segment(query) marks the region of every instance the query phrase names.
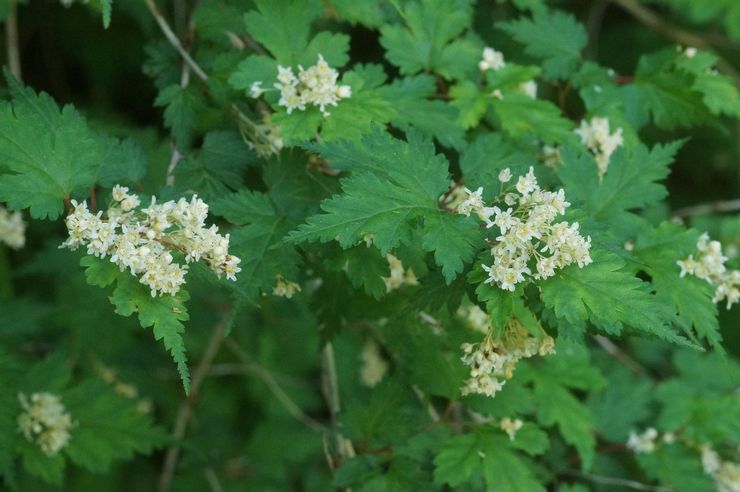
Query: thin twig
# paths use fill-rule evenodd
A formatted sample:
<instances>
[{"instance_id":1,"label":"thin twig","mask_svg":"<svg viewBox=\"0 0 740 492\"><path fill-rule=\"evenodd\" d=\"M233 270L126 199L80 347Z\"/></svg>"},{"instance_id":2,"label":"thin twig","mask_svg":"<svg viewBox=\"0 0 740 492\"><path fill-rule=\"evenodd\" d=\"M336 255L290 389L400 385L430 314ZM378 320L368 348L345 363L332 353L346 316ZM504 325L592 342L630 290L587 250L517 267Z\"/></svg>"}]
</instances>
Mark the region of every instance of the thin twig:
<instances>
[{"instance_id":1,"label":"thin twig","mask_svg":"<svg viewBox=\"0 0 740 492\"><path fill-rule=\"evenodd\" d=\"M638 20L652 30L672 39L681 44L705 50L712 50L712 47L704 38L697 34L673 25L648 8L634 0L611 0L616 4L631 14ZM740 84L740 73L728 62L715 53L718 58L717 67L726 73L734 79L736 83Z\"/></svg>"},{"instance_id":2,"label":"thin twig","mask_svg":"<svg viewBox=\"0 0 740 492\"><path fill-rule=\"evenodd\" d=\"M593 338L602 348L605 351L619 362L636 374L643 375L648 375L646 369L624 352L608 338L600 335L594 335Z\"/></svg>"},{"instance_id":3,"label":"thin twig","mask_svg":"<svg viewBox=\"0 0 740 492\"><path fill-rule=\"evenodd\" d=\"M351 458L355 456L355 452L351 442L343 436L339 429L341 425L339 421L339 415L341 408L333 346L331 342L327 342L322 351L321 357L322 375L321 380L323 393L331 414L332 431L335 442L336 450L341 458Z\"/></svg>"},{"instance_id":4,"label":"thin twig","mask_svg":"<svg viewBox=\"0 0 740 492\"><path fill-rule=\"evenodd\" d=\"M740 199L733 200L712 202L685 207L672 212L672 217L683 217L706 214L714 212L724 213L725 212L731 212L740 210Z\"/></svg>"},{"instance_id":5,"label":"thin twig","mask_svg":"<svg viewBox=\"0 0 740 492\"><path fill-rule=\"evenodd\" d=\"M220 483L217 475L211 466L204 470L204 475L209 486L212 492L224 492L224 490Z\"/></svg>"},{"instance_id":6,"label":"thin twig","mask_svg":"<svg viewBox=\"0 0 740 492\"><path fill-rule=\"evenodd\" d=\"M243 363L239 366L242 373L246 372L257 376L268 388L289 413L297 420L301 422L311 429L317 431L324 432L329 431L327 427L306 414L302 410L288 395L282 388L272 374L266 369L252 360L233 339L226 339L226 347ZM230 370L236 369L232 367Z\"/></svg>"},{"instance_id":7,"label":"thin twig","mask_svg":"<svg viewBox=\"0 0 740 492\"><path fill-rule=\"evenodd\" d=\"M17 6L16 0L8 0L8 11L6 21L6 38L7 60L8 66L12 74L18 81L22 81L22 76L20 60L18 25Z\"/></svg>"},{"instance_id":8,"label":"thin twig","mask_svg":"<svg viewBox=\"0 0 740 492\"><path fill-rule=\"evenodd\" d=\"M208 81L208 76L189 54L182 45L180 41L158 9L153 0L144 0L152 15L155 19L161 30L170 43L178 52L184 61L198 78L204 83Z\"/></svg>"},{"instance_id":9,"label":"thin twig","mask_svg":"<svg viewBox=\"0 0 740 492\"><path fill-rule=\"evenodd\" d=\"M222 320L216 325L206 348L193 374L189 395L180 403L173 430L173 437L177 440L181 440L185 435L188 423L193 413L193 408L198 396L200 388L205 379L211 365L221 346L224 339L225 328L229 315L224 315ZM166 452L163 468L159 480L158 488L159 492L166 492L170 490L171 484L180 454L180 445L174 445Z\"/></svg>"},{"instance_id":10,"label":"thin twig","mask_svg":"<svg viewBox=\"0 0 740 492\"><path fill-rule=\"evenodd\" d=\"M660 492L673 492L672 488L661 486L655 486L632 480L605 476L587 473L576 470L566 470L565 473L596 483L607 485L615 485L637 490Z\"/></svg>"}]
</instances>

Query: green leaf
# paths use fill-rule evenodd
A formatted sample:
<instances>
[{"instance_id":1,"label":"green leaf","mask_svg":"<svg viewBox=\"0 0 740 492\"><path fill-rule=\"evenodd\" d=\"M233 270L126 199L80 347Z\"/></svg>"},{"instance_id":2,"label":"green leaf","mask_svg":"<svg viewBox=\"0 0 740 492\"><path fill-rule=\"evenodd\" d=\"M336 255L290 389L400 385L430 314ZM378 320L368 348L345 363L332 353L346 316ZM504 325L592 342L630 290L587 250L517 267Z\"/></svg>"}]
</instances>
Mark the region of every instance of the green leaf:
<instances>
[{"instance_id":1,"label":"green leaf","mask_svg":"<svg viewBox=\"0 0 740 492\"><path fill-rule=\"evenodd\" d=\"M583 209L597 220L614 224L622 222L633 215L628 211L654 205L667 196L666 186L657 182L668 176L669 167L682 144L681 140L664 145L657 145L650 149L641 144L629 151L620 148L613 156L603 180L599 183L597 168L593 160L583 154L578 155L567 149L563 154L563 165L558 167L558 173L568 191L568 198L581 201Z\"/></svg>"},{"instance_id":2,"label":"green leaf","mask_svg":"<svg viewBox=\"0 0 740 492\"><path fill-rule=\"evenodd\" d=\"M186 330L182 322L188 320L189 316L184 303L189 297L187 291L181 289L176 296L167 296L152 297L146 287L137 282L136 278L124 273L119 276L117 285L111 297L111 302L115 305L117 314L127 317L137 312L140 325L145 328L152 326L155 340L163 340L165 347L170 353L177 366L186 395L189 391L190 378L182 333Z\"/></svg>"},{"instance_id":3,"label":"green leaf","mask_svg":"<svg viewBox=\"0 0 740 492\"><path fill-rule=\"evenodd\" d=\"M180 162L175 172L176 183L181 188L198 190L199 194L207 200L212 200L238 188L244 184L242 176L247 167L255 162L254 157L238 134L230 131L214 131L206 134L199 155L195 157L189 157Z\"/></svg>"},{"instance_id":4,"label":"green leaf","mask_svg":"<svg viewBox=\"0 0 740 492\"><path fill-rule=\"evenodd\" d=\"M283 242L283 238L293 226L292 222L277 213L268 196L262 193L243 190L238 193L230 194L212 203L213 213L225 217L231 222L240 226L231 232L231 249L241 260L240 266L242 270L237 277L236 288L238 294L255 302L260 291L267 293L271 293L276 284L276 276L280 275L290 281L296 281L299 273L300 256L292 245Z\"/></svg>"},{"instance_id":5,"label":"green leaf","mask_svg":"<svg viewBox=\"0 0 740 492\"><path fill-rule=\"evenodd\" d=\"M702 470L699 453L679 442L668 445L661 445L652 453L640 453L636 455L636 459L648 477L660 480L660 483L670 487L678 492L710 492L716 490L712 478Z\"/></svg>"},{"instance_id":6,"label":"green leaf","mask_svg":"<svg viewBox=\"0 0 740 492\"><path fill-rule=\"evenodd\" d=\"M545 489L534 476L529 462L511 450L509 440L498 432L483 429L447 440L442 446L434 461L435 467L434 477L437 484L447 484L454 488L466 484L472 486L474 490L483 490L476 486L476 477L482 475L486 491L534 492L545 491Z\"/></svg>"},{"instance_id":7,"label":"green leaf","mask_svg":"<svg viewBox=\"0 0 740 492\"><path fill-rule=\"evenodd\" d=\"M516 93L507 95L502 99L493 99L493 105L501 127L507 134L514 138L526 136L535 136L544 142L550 144L562 143L573 141L572 122L564 118L557 106L549 101L538 99L533 99L523 94Z\"/></svg>"},{"instance_id":8,"label":"green leaf","mask_svg":"<svg viewBox=\"0 0 740 492\"><path fill-rule=\"evenodd\" d=\"M72 106L66 106L60 111L53 99L45 93L36 94L32 89L24 87L9 75L5 75L14 100L9 103L0 103L0 190L0 200L15 209L30 208L31 217L56 219L64 210L63 200L71 195L86 192L93 183L102 157L100 147L88 128L84 119Z\"/></svg>"},{"instance_id":9,"label":"green leaf","mask_svg":"<svg viewBox=\"0 0 740 492\"><path fill-rule=\"evenodd\" d=\"M453 100L450 104L459 110L458 121L465 129L473 128L478 124L485 114L488 108L490 97L482 93L476 84L470 81L463 81L451 87L449 93Z\"/></svg>"},{"instance_id":10,"label":"green leaf","mask_svg":"<svg viewBox=\"0 0 740 492\"><path fill-rule=\"evenodd\" d=\"M427 251L435 251L435 260L441 266L448 283L462 270L463 262L471 260L476 247L479 228L472 222L450 214L438 207L438 197L448 188L449 180L446 160L437 154L431 142L411 133L406 143L377 131L358 142L347 141L315 147L338 169L353 169L353 176L342 181L343 194L324 201L321 206L324 214L315 215L288 236L292 242L320 241L327 242L336 239L344 249L357 244L368 235L372 235L373 242L384 255L403 243L409 242L418 219L424 219L422 243ZM441 234L445 231L451 231L460 236L447 238L450 244L445 243Z\"/></svg>"},{"instance_id":11,"label":"green leaf","mask_svg":"<svg viewBox=\"0 0 740 492\"><path fill-rule=\"evenodd\" d=\"M447 78L463 78L469 74L475 73L481 49L477 43L471 40L455 39L470 25L472 13L470 0L422 0L409 2L399 11L406 26L391 24L381 27L380 42L386 50L386 58L400 69L402 75L411 75L425 69L435 71Z\"/></svg>"},{"instance_id":12,"label":"green leaf","mask_svg":"<svg viewBox=\"0 0 740 492\"><path fill-rule=\"evenodd\" d=\"M140 146L133 139L118 140L112 137L98 136L105 149L105 155L101 163L97 181L104 187L111 188L117 184L126 185L134 185L145 176L148 165L146 157Z\"/></svg>"},{"instance_id":13,"label":"green leaf","mask_svg":"<svg viewBox=\"0 0 740 492\"><path fill-rule=\"evenodd\" d=\"M543 68L545 79L565 79L577 70L581 60L581 53L587 42L587 36L586 29L572 15L559 11L547 12L540 10L536 10L531 19L523 18L513 21L497 24L497 27L507 32L517 41L525 45L525 53L543 60Z\"/></svg>"},{"instance_id":14,"label":"green leaf","mask_svg":"<svg viewBox=\"0 0 740 492\"><path fill-rule=\"evenodd\" d=\"M110 25L112 13L113 4L113 0L100 0L102 9L102 13L103 25L106 30Z\"/></svg>"},{"instance_id":15,"label":"green leaf","mask_svg":"<svg viewBox=\"0 0 740 492\"><path fill-rule=\"evenodd\" d=\"M137 410L134 403L114 393L110 387L101 381L88 380L63 393L62 398L66 407L76 424L71 433L72 437L64 452L74 463L90 471L99 473L107 471L114 461L130 459L137 453L148 453L165 442L166 434L163 430L153 425L149 416Z\"/></svg>"},{"instance_id":16,"label":"green leaf","mask_svg":"<svg viewBox=\"0 0 740 492\"><path fill-rule=\"evenodd\" d=\"M121 272L116 264L106 260L95 257L96 256L86 255L80 261L80 265L85 267L85 276L88 284L100 287L106 287L114 282L118 277Z\"/></svg>"},{"instance_id":17,"label":"green leaf","mask_svg":"<svg viewBox=\"0 0 740 492\"><path fill-rule=\"evenodd\" d=\"M582 268L572 265L561 270L553 277L540 283L541 297L546 306L552 309L559 320L574 326L578 333L584 333L587 320L598 328L612 334L620 334L625 325L646 334L684 346L690 345L686 339L676 334L670 327L668 321L672 320L674 314L650 292L652 286L635 277L625 269L625 262L617 256L594 247L591 251L593 263Z\"/></svg>"},{"instance_id":18,"label":"green leaf","mask_svg":"<svg viewBox=\"0 0 740 492\"><path fill-rule=\"evenodd\" d=\"M204 98L197 86L191 85L184 87L178 84L174 84L162 89L155 101L155 105L159 107L165 107L164 114L164 122L166 127L170 129L178 145L185 149L190 146L198 117L206 106Z\"/></svg>"},{"instance_id":19,"label":"green leaf","mask_svg":"<svg viewBox=\"0 0 740 492\"><path fill-rule=\"evenodd\" d=\"M679 225L664 221L657 229L649 229L639 235L636 242L634 253L643 264L643 268L650 276L658 297L665 299L673 305L679 317L686 323L689 329L692 325L698 335L706 339L713 348L721 350L720 344L722 337L719 329L718 312L717 306L712 302L713 288L707 281L689 275L681 279L677 261L683 259L696 252L698 232L685 229Z\"/></svg>"}]
</instances>

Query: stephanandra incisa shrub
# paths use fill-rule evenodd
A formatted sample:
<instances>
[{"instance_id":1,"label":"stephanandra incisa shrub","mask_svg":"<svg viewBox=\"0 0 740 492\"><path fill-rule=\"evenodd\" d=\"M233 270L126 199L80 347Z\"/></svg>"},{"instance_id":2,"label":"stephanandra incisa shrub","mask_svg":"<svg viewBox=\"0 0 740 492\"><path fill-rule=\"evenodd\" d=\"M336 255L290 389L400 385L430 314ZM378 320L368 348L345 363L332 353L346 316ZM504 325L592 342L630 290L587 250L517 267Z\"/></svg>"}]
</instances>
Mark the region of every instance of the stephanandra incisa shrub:
<instances>
[{"instance_id":1,"label":"stephanandra incisa shrub","mask_svg":"<svg viewBox=\"0 0 740 492\"><path fill-rule=\"evenodd\" d=\"M739 233L737 156L739 3L702 0L580 2L437 0L232 0L112 2L0 0L6 66L0 116L0 490L196 490L595 492L638 490L669 492L740 492Z\"/></svg>"}]
</instances>

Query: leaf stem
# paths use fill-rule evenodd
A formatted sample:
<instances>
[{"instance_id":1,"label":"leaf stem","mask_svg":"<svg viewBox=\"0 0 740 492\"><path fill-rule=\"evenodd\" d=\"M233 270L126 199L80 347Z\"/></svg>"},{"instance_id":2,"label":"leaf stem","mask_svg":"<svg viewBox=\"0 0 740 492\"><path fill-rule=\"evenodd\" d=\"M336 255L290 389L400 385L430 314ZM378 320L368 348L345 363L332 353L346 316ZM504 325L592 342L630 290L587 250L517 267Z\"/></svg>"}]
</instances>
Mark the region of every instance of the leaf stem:
<instances>
[{"instance_id":1,"label":"leaf stem","mask_svg":"<svg viewBox=\"0 0 740 492\"><path fill-rule=\"evenodd\" d=\"M190 389L190 394L180 403L173 430L173 437L179 441L185 436L188 423L193 414L193 410L202 384L205 380L211 366L225 338L225 329L229 316L226 312L214 329L207 346L194 372ZM162 471L159 478L158 491L163 492L169 491L180 454L180 445L172 445L166 453Z\"/></svg>"},{"instance_id":2,"label":"leaf stem","mask_svg":"<svg viewBox=\"0 0 740 492\"><path fill-rule=\"evenodd\" d=\"M671 214L674 217L684 217L707 214L713 212L720 212L718 213L731 212L740 210L740 199L736 199L732 200L712 202L690 206L678 209Z\"/></svg>"},{"instance_id":3,"label":"leaf stem","mask_svg":"<svg viewBox=\"0 0 740 492\"><path fill-rule=\"evenodd\" d=\"M17 5L16 0L8 0L8 12L5 24L6 26L6 39L7 61L11 74L19 81L23 80L22 79L19 44L18 22Z\"/></svg>"}]
</instances>

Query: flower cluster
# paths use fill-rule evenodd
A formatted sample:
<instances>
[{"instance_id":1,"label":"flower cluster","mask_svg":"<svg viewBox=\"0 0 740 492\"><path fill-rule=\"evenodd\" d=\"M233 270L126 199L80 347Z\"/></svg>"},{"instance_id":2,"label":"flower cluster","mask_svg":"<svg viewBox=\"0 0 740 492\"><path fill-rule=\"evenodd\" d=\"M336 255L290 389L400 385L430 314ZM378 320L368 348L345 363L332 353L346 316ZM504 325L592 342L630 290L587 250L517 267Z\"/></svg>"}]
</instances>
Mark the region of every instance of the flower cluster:
<instances>
[{"instance_id":1,"label":"flower cluster","mask_svg":"<svg viewBox=\"0 0 740 492\"><path fill-rule=\"evenodd\" d=\"M457 315L464 319L472 329L481 333L488 333L491 328L490 316L478 306L474 304L470 305L461 305L457 311Z\"/></svg>"},{"instance_id":2,"label":"flower cluster","mask_svg":"<svg viewBox=\"0 0 740 492\"><path fill-rule=\"evenodd\" d=\"M626 446L629 449L637 453L651 453L655 450L656 446L655 442L658 436L657 430L651 427L645 430L641 435L633 431L630 432Z\"/></svg>"},{"instance_id":3,"label":"flower cluster","mask_svg":"<svg viewBox=\"0 0 740 492\"><path fill-rule=\"evenodd\" d=\"M515 438L517 431L523 426L523 422L519 419L513 419L508 418L503 418L500 422L500 428L505 432L506 432L510 440L513 441Z\"/></svg>"},{"instance_id":4,"label":"flower cluster","mask_svg":"<svg viewBox=\"0 0 740 492\"><path fill-rule=\"evenodd\" d=\"M718 453L708 445L704 445L700 447L702 467L705 473L709 475L714 479L717 492L736 492L740 491L740 464L734 463L727 461L722 461Z\"/></svg>"},{"instance_id":5,"label":"flower cluster","mask_svg":"<svg viewBox=\"0 0 740 492\"><path fill-rule=\"evenodd\" d=\"M386 256L389 266L390 272L390 277L382 277L385 284L387 292L397 289L404 285L418 285L417 279L412 269L410 268L404 268L401 260L394 255L389 253Z\"/></svg>"},{"instance_id":6,"label":"flower cluster","mask_svg":"<svg viewBox=\"0 0 740 492\"><path fill-rule=\"evenodd\" d=\"M276 285L273 289L273 295L290 299L296 293L301 291L300 285L294 282L286 280L279 273L276 277Z\"/></svg>"},{"instance_id":7,"label":"flower cluster","mask_svg":"<svg viewBox=\"0 0 740 492\"><path fill-rule=\"evenodd\" d=\"M482 54L482 58L477 65L482 72L489 70L496 71L502 69L506 64L502 53L490 47L485 47ZM537 97L537 85L534 80L530 80L519 85L516 90L534 99ZM495 89L491 95L499 99L503 99L503 95L499 89Z\"/></svg>"},{"instance_id":8,"label":"flower cluster","mask_svg":"<svg viewBox=\"0 0 740 492\"><path fill-rule=\"evenodd\" d=\"M278 74L275 88L279 90L281 95L278 105L286 107L288 115L295 109L303 111L309 105L317 106L324 116L330 115L326 110L326 106L336 106L339 100L351 97L351 87L347 85L336 85L339 73L328 65L323 56L319 55L317 63L306 69L299 65L299 72L296 77L291 67L278 66ZM261 94L262 89L257 85L249 89L252 95Z\"/></svg>"},{"instance_id":9,"label":"flower cluster","mask_svg":"<svg viewBox=\"0 0 740 492\"><path fill-rule=\"evenodd\" d=\"M554 352L554 341L552 337L546 335L541 338L531 337L517 319L511 318L503 330L503 336L495 340L490 331L484 340L477 344L466 343L461 346L464 355L461 359L470 369L470 376L461 389L461 394L466 395L476 393L493 397L496 393L502 389L507 379L510 379L519 360L537 355L543 356Z\"/></svg>"},{"instance_id":10,"label":"flower cluster","mask_svg":"<svg viewBox=\"0 0 740 492\"><path fill-rule=\"evenodd\" d=\"M151 414L153 407L151 400L140 398L139 392L136 386L130 383L123 381L113 369L104 366L100 366L99 371L100 376L106 383L110 384L115 392L125 398L136 401L136 410L141 413L146 414Z\"/></svg>"},{"instance_id":11,"label":"flower cluster","mask_svg":"<svg viewBox=\"0 0 740 492\"><path fill-rule=\"evenodd\" d=\"M710 241L709 236L705 233L700 236L697 244L698 253L696 258L691 254L687 259L676 261L681 269L680 276L684 277L688 273L708 282L715 287L713 302L717 303L726 300L728 309L735 303L740 302L740 270L728 270L725 265L727 257L723 255L721 244L717 241Z\"/></svg>"},{"instance_id":12,"label":"flower cluster","mask_svg":"<svg viewBox=\"0 0 740 492\"><path fill-rule=\"evenodd\" d=\"M17 418L18 428L29 442L35 442L47 456L52 456L56 454L70 442L70 431L74 425L70 416L67 412L59 397L51 393L43 392L41 393L32 393L29 399L25 394L21 393L17 396L24 411Z\"/></svg>"},{"instance_id":13,"label":"flower cluster","mask_svg":"<svg viewBox=\"0 0 740 492\"><path fill-rule=\"evenodd\" d=\"M270 113L264 113L261 124L256 124L253 129L254 137L245 139L247 145L250 149L254 150L257 155L263 158L267 158L273 155L277 155L284 146L284 142L280 132L280 127L272 122Z\"/></svg>"},{"instance_id":14,"label":"flower cluster","mask_svg":"<svg viewBox=\"0 0 740 492\"><path fill-rule=\"evenodd\" d=\"M544 279L555 275L555 270L576 263L580 268L592 263L590 253L591 239L580 235L578 222L571 224L565 221L553 223L556 217L563 214L570 203L566 202L563 190L551 192L541 190L531 167L525 176L520 176L514 188L502 190L503 202L508 207L505 211L497 206L487 208L482 197L482 187L474 192L466 189L469 197L457 207L458 212L467 215L473 212L490 228L495 226L501 231L491 251L494 260L492 266L482 265L488 276L485 282L494 284L503 289L512 291L529 276L535 279ZM500 172L499 179L503 185L513 178L508 168Z\"/></svg>"},{"instance_id":15,"label":"flower cluster","mask_svg":"<svg viewBox=\"0 0 740 492\"><path fill-rule=\"evenodd\" d=\"M361 357L362 365L360 371L360 377L361 381L365 386L372 387L376 386L384 377L388 369L388 362L382 356L378 345L373 339L368 339L364 345L361 352Z\"/></svg>"},{"instance_id":16,"label":"flower cluster","mask_svg":"<svg viewBox=\"0 0 740 492\"><path fill-rule=\"evenodd\" d=\"M3 242L13 249L21 249L25 244L25 226L20 212L9 212L4 206L0 205L0 242Z\"/></svg>"},{"instance_id":17,"label":"flower cluster","mask_svg":"<svg viewBox=\"0 0 740 492\"><path fill-rule=\"evenodd\" d=\"M121 270L127 269L151 290L151 295L176 294L184 282L188 267L176 262L173 253L182 255L186 263L202 260L219 276L224 275L232 281L240 270L239 258L228 253L229 235L220 235L217 226L205 227L209 206L195 195L189 202L183 198L158 204L153 196L149 207L137 211L140 201L138 195L130 194L128 188L116 185L112 193L114 202L104 215L101 210L95 215L89 211L86 202L78 203L73 200L74 211L65 218L70 237L60 246L74 250L85 245L88 254L101 258L110 257L110 261L118 265Z\"/></svg>"},{"instance_id":18,"label":"flower cluster","mask_svg":"<svg viewBox=\"0 0 740 492\"><path fill-rule=\"evenodd\" d=\"M617 149L623 145L623 141L622 128L618 128L615 132L610 134L610 128L608 118L594 117L589 122L582 120L580 126L575 131L580 137L583 144L590 149L594 155L598 168L599 176L603 177L607 170L611 156Z\"/></svg>"}]
</instances>

